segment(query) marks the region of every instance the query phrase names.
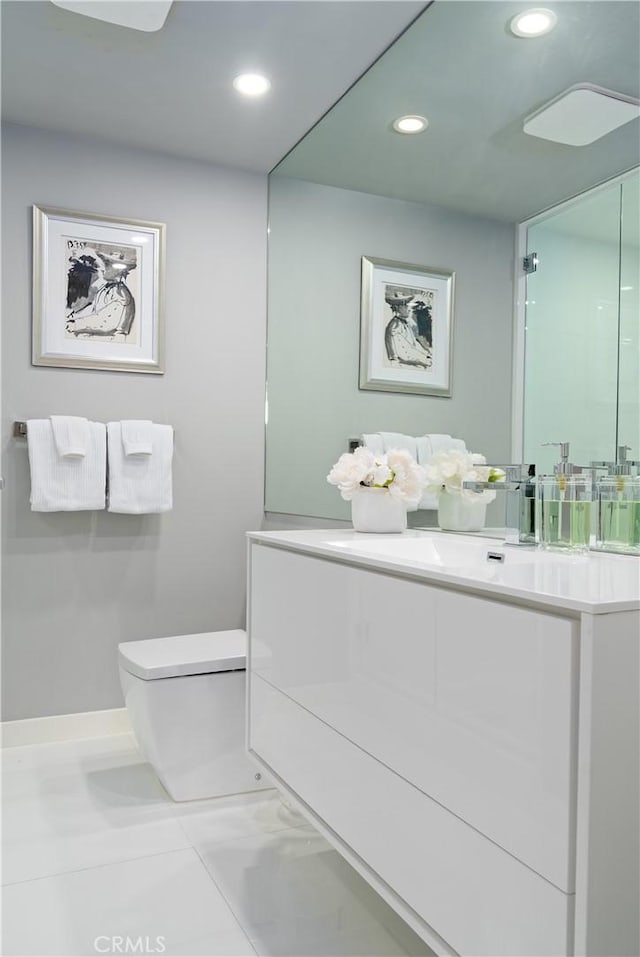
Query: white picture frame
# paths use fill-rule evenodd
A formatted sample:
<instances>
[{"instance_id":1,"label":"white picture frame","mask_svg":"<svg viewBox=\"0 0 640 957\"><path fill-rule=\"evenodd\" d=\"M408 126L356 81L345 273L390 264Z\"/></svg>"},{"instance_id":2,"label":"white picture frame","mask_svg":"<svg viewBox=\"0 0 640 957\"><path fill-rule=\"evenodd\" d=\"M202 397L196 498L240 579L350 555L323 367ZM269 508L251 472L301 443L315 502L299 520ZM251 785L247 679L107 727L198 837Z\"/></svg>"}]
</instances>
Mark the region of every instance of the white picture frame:
<instances>
[{"instance_id":1,"label":"white picture frame","mask_svg":"<svg viewBox=\"0 0 640 957\"><path fill-rule=\"evenodd\" d=\"M163 374L163 300L165 224L48 207L33 206L33 320L32 365Z\"/></svg>"}]
</instances>

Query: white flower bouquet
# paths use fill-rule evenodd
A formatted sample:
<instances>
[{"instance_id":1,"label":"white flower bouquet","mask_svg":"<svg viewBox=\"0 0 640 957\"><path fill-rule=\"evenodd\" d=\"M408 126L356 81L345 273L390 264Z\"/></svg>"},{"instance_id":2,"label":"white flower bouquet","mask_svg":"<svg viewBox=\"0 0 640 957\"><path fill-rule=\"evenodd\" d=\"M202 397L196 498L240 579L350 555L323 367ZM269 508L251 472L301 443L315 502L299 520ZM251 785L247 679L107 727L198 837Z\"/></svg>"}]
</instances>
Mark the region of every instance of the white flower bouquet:
<instances>
[{"instance_id":1,"label":"white flower bouquet","mask_svg":"<svg viewBox=\"0 0 640 957\"><path fill-rule=\"evenodd\" d=\"M505 474L502 470L486 466L486 458L482 454L463 451L453 450L435 453L425 468L427 484L427 491L438 494L444 492L460 496L466 501L489 503L495 499L496 493L489 489L477 492L463 487L463 482L469 481L488 482L498 482L504 480Z\"/></svg>"},{"instance_id":2,"label":"white flower bouquet","mask_svg":"<svg viewBox=\"0 0 640 957\"><path fill-rule=\"evenodd\" d=\"M365 447L359 447L352 453L344 453L334 465L326 479L329 483L337 486L343 499L350 501L360 487L386 489L392 497L410 506L416 506L422 497L426 481L425 469L417 464L409 452L395 449L389 450L386 454L377 456Z\"/></svg>"}]
</instances>

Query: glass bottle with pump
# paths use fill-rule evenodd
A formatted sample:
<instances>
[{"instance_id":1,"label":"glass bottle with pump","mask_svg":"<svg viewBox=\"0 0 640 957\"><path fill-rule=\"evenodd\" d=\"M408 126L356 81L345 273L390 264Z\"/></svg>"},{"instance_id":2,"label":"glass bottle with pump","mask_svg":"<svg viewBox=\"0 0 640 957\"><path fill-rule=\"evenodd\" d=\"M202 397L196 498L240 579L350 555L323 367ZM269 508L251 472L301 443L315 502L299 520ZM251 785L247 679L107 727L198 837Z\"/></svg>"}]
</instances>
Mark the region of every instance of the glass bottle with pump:
<instances>
[{"instance_id":1,"label":"glass bottle with pump","mask_svg":"<svg viewBox=\"0 0 640 957\"><path fill-rule=\"evenodd\" d=\"M596 536L596 548L608 551L640 555L640 475L632 473L632 468L637 467L640 463L626 458L629 447L620 445L616 462L593 462L594 467L607 467L608 473L597 481L597 494L598 512Z\"/></svg>"},{"instance_id":2,"label":"glass bottle with pump","mask_svg":"<svg viewBox=\"0 0 640 957\"><path fill-rule=\"evenodd\" d=\"M569 462L569 443L545 443L545 445L556 445L560 447L560 461L554 468L554 474L540 476L537 481L536 524L536 539L544 548L583 551L589 549L591 532L592 492L592 481L591 472Z\"/></svg>"}]
</instances>

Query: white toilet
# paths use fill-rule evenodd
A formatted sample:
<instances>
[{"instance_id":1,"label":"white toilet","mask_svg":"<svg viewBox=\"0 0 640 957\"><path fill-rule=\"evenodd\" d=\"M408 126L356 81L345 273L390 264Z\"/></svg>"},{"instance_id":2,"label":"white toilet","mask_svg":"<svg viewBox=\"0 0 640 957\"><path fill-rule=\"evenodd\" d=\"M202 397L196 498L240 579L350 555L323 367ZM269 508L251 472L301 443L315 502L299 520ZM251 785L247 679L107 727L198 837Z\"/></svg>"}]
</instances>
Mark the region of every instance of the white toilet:
<instances>
[{"instance_id":1,"label":"white toilet","mask_svg":"<svg viewBox=\"0 0 640 957\"><path fill-rule=\"evenodd\" d=\"M171 797L177 802L271 788L245 754L245 697L246 633L243 629L120 643L118 647L121 685L134 734L142 754L152 766Z\"/></svg>"}]
</instances>

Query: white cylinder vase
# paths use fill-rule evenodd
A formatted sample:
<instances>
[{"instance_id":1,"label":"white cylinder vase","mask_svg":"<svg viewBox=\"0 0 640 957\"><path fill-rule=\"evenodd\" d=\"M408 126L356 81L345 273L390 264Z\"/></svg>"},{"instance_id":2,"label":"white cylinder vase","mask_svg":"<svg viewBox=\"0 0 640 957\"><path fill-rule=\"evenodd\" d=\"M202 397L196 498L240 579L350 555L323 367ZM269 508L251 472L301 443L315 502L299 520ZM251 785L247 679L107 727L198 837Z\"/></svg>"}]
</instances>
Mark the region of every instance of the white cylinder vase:
<instances>
[{"instance_id":1,"label":"white cylinder vase","mask_svg":"<svg viewBox=\"0 0 640 957\"><path fill-rule=\"evenodd\" d=\"M438 503L438 523L440 528L444 530L461 531L479 531L484 527L486 520L486 503L482 501L473 501L458 494L452 494L442 491L439 496Z\"/></svg>"},{"instance_id":2,"label":"white cylinder vase","mask_svg":"<svg viewBox=\"0 0 640 957\"><path fill-rule=\"evenodd\" d=\"M355 493L351 501L352 524L356 531L361 532L388 533L405 531L407 524L407 512L405 503L392 496L387 489L361 486Z\"/></svg>"}]
</instances>

